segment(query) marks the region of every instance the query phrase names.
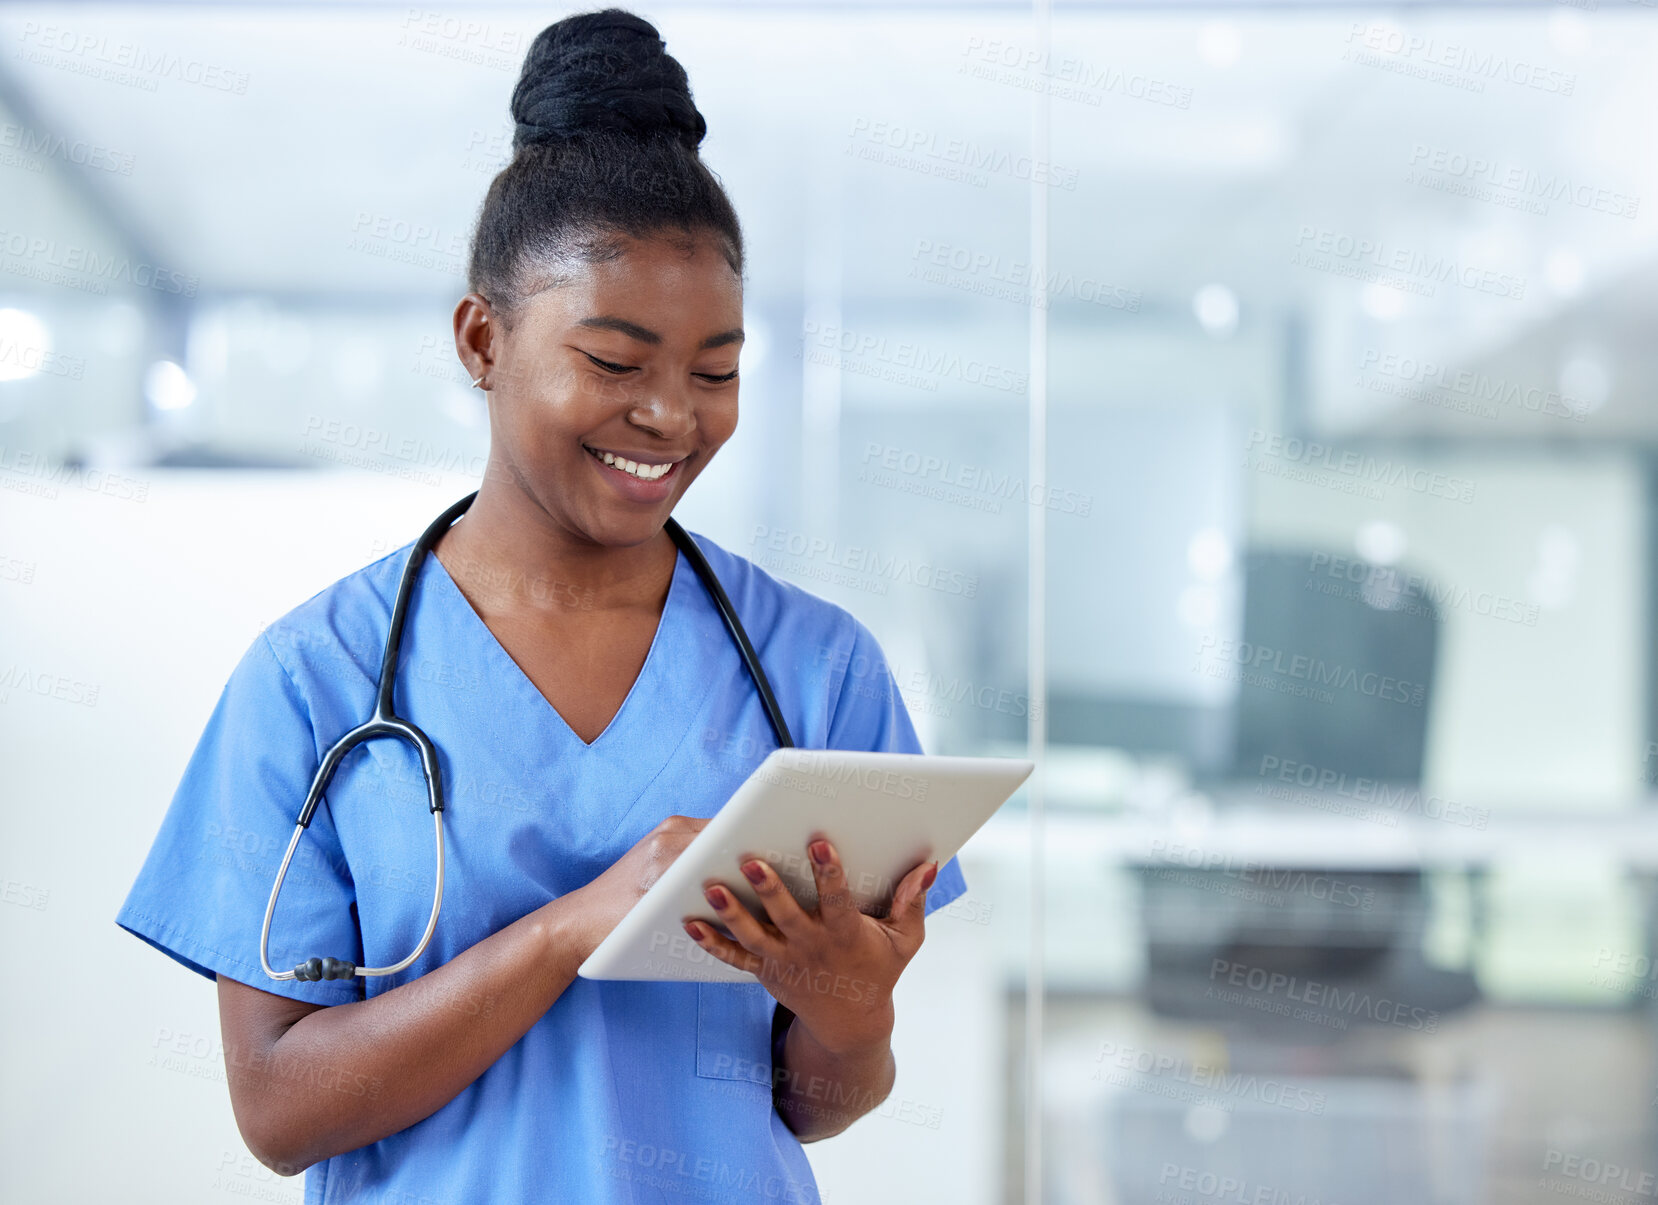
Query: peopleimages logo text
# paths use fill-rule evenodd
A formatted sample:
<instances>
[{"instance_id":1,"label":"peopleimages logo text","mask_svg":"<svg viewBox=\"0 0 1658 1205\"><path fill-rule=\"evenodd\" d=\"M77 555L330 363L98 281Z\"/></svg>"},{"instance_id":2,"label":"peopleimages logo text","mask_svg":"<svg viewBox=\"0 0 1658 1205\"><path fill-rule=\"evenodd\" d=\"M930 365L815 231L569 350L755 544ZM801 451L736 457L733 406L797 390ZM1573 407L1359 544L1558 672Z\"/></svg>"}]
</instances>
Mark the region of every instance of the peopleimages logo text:
<instances>
[{"instance_id":1,"label":"peopleimages logo text","mask_svg":"<svg viewBox=\"0 0 1658 1205\"><path fill-rule=\"evenodd\" d=\"M1029 481L1008 471L970 464L943 457L875 442L867 442L861 460L866 467L884 470L944 487L953 487L990 502L1013 501L1085 517L1090 513L1093 496L1038 481Z\"/></svg>"},{"instance_id":2,"label":"peopleimages logo text","mask_svg":"<svg viewBox=\"0 0 1658 1205\"><path fill-rule=\"evenodd\" d=\"M758 524L750 539L753 547L795 558L842 568L857 574L938 591L971 599L977 594L978 577L920 560L857 545L842 545L836 541Z\"/></svg>"},{"instance_id":3,"label":"peopleimages logo text","mask_svg":"<svg viewBox=\"0 0 1658 1205\"><path fill-rule=\"evenodd\" d=\"M1303 223L1298 230L1294 248L1298 256L1320 255L1379 272L1397 274L1401 281L1435 285L1449 283L1494 296L1516 300L1523 299L1527 287L1524 278L1465 263L1452 256L1425 253L1408 247L1388 245L1385 241ZM1309 260L1307 266L1319 266Z\"/></svg>"},{"instance_id":4,"label":"peopleimages logo text","mask_svg":"<svg viewBox=\"0 0 1658 1205\"><path fill-rule=\"evenodd\" d=\"M1063 268L1044 273L1025 260L1004 261L1001 255L958 245L936 243L928 239L918 239L912 257L909 275L1001 298L1045 307L1053 298L1065 298L1138 314L1142 300L1141 291L1088 277L1080 277Z\"/></svg>"},{"instance_id":5,"label":"peopleimages logo text","mask_svg":"<svg viewBox=\"0 0 1658 1205\"><path fill-rule=\"evenodd\" d=\"M155 91L158 79L167 79L240 95L246 94L250 75L200 60L95 33L30 20L23 22L19 48L14 57L50 63L51 54L67 56L67 62L82 58L89 69L101 65L110 73L123 68L123 74L106 76L115 82L141 85L148 91Z\"/></svg>"},{"instance_id":6,"label":"peopleimages logo text","mask_svg":"<svg viewBox=\"0 0 1658 1205\"><path fill-rule=\"evenodd\" d=\"M197 295L198 277L151 264L122 253L106 254L75 244L60 244L57 239L30 235L24 232L0 230L0 255L88 277L99 286L99 293L108 282L131 284L136 287L192 298Z\"/></svg>"},{"instance_id":7,"label":"peopleimages logo text","mask_svg":"<svg viewBox=\"0 0 1658 1205\"><path fill-rule=\"evenodd\" d=\"M1580 400L1568 395L1466 369L1455 370L1434 361L1371 348L1363 350L1358 361L1359 370L1427 389L1438 389L1477 401L1580 422L1585 420L1589 407ZM1497 417L1493 409L1484 417Z\"/></svg>"},{"instance_id":8,"label":"peopleimages logo text","mask_svg":"<svg viewBox=\"0 0 1658 1205\"><path fill-rule=\"evenodd\" d=\"M1445 70L1465 76L1470 83L1479 83L1481 92L1485 80L1497 80L1565 97L1574 95L1578 75L1519 58L1462 43L1414 33L1384 23L1352 21L1346 39L1350 49L1355 41L1365 50L1390 58Z\"/></svg>"},{"instance_id":9,"label":"peopleimages logo text","mask_svg":"<svg viewBox=\"0 0 1658 1205\"><path fill-rule=\"evenodd\" d=\"M1242 990L1231 994L1242 997L1242 992L1252 993L1258 999L1275 1001L1280 1007L1265 1010L1293 1016L1292 1003L1306 1005L1320 1015L1296 1019L1320 1019L1358 1017L1428 1033L1436 1033L1439 1013L1356 989L1347 989L1256 966L1215 958L1212 962L1209 976L1211 983ZM1209 993L1219 998L1220 987L1210 986Z\"/></svg>"},{"instance_id":10,"label":"peopleimages logo text","mask_svg":"<svg viewBox=\"0 0 1658 1205\"><path fill-rule=\"evenodd\" d=\"M1630 219L1638 215L1640 196L1622 193L1555 172L1544 172L1491 157L1472 155L1449 148L1416 143L1409 161L1411 167L1435 172L1454 180L1462 180L1490 191L1547 202L1561 201L1579 208Z\"/></svg>"},{"instance_id":11,"label":"peopleimages logo text","mask_svg":"<svg viewBox=\"0 0 1658 1205\"><path fill-rule=\"evenodd\" d=\"M1475 483L1459 477L1396 462L1388 458L1378 458L1352 450L1341 451L1319 442L1253 429L1250 433L1246 448L1248 454L1268 456L1312 470L1322 470L1371 484L1401 486L1414 492L1466 503L1474 499Z\"/></svg>"},{"instance_id":12,"label":"peopleimages logo text","mask_svg":"<svg viewBox=\"0 0 1658 1205\"><path fill-rule=\"evenodd\" d=\"M1365 696L1421 707L1427 697L1425 684L1412 682L1373 671L1365 671L1308 655L1256 643L1206 635L1200 642L1198 653L1200 664L1207 662L1213 665L1233 664L1246 669L1268 673L1322 687L1350 690Z\"/></svg>"},{"instance_id":13,"label":"peopleimages logo text","mask_svg":"<svg viewBox=\"0 0 1658 1205\"><path fill-rule=\"evenodd\" d=\"M803 343L859 360L870 359L900 369L911 370L929 379L949 379L1019 394L1026 393L1029 375L970 356L964 358L956 352L931 349L913 342L890 340L884 335L807 320L802 329Z\"/></svg>"},{"instance_id":14,"label":"peopleimages logo text","mask_svg":"<svg viewBox=\"0 0 1658 1205\"><path fill-rule=\"evenodd\" d=\"M1476 615L1535 628L1540 612L1539 604L1522 602L1493 592L1438 582L1421 573L1403 572L1390 565L1377 564L1317 551L1309 556L1307 588L1328 595L1338 595L1349 586L1355 587L1352 596L1366 599L1370 605L1415 614L1431 614L1428 604L1439 611L1462 608ZM1390 602L1379 601L1377 594L1397 596Z\"/></svg>"}]
</instances>

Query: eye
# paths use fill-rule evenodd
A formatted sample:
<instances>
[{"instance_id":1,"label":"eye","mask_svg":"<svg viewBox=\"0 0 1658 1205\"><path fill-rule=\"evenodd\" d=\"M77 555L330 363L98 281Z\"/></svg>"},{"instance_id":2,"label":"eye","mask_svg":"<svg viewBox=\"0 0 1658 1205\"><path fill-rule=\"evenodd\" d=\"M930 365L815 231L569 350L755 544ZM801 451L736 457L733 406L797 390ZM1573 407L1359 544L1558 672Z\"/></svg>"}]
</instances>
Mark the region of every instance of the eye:
<instances>
[{"instance_id":1,"label":"eye","mask_svg":"<svg viewBox=\"0 0 1658 1205\"><path fill-rule=\"evenodd\" d=\"M738 376L738 370L734 369L732 372L723 375L703 374L693 374L704 380L713 383L726 383L736 380Z\"/></svg>"},{"instance_id":2,"label":"eye","mask_svg":"<svg viewBox=\"0 0 1658 1205\"><path fill-rule=\"evenodd\" d=\"M633 367L615 364L604 361L588 353L583 352L592 362L610 372L620 374L635 371Z\"/></svg>"}]
</instances>

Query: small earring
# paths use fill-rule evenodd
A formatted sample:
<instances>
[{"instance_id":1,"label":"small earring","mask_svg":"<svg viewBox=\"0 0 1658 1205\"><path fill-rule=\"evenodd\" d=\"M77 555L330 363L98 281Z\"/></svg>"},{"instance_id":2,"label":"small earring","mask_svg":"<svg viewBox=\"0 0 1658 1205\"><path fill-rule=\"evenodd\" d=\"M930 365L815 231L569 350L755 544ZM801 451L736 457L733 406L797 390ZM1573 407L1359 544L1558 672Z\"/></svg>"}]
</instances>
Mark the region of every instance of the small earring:
<instances>
[{"instance_id":1,"label":"small earring","mask_svg":"<svg viewBox=\"0 0 1658 1205\"><path fill-rule=\"evenodd\" d=\"M475 388L484 388L481 383L485 379L481 374L479 377L474 379L472 383Z\"/></svg>"}]
</instances>

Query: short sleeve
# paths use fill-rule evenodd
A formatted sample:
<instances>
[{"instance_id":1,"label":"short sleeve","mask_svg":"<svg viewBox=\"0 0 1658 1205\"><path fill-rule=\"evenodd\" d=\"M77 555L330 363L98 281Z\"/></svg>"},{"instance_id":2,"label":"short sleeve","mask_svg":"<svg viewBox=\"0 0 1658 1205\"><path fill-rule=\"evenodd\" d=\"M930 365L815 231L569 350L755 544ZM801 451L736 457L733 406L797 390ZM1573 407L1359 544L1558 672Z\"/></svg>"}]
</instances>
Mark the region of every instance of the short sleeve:
<instances>
[{"instance_id":1,"label":"short sleeve","mask_svg":"<svg viewBox=\"0 0 1658 1205\"><path fill-rule=\"evenodd\" d=\"M853 619L853 641L844 665L836 702L830 714L826 748L919 754L924 752L880 645L864 624ZM967 886L956 857L952 857L940 866L933 885L928 891L925 915L929 915L966 893Z\"/></svg>"},{"instance_id":2,"label":"short sleeve","mask_svg":"<svg viewBox=\"0 0 1658 1205\"><path fill-rule=\"evenodd\" d=\"M362 999L361 980L305 982L271 980L260 965L259 940L270 891L318 763L319 746L305 699L262 632L233 671L208 721L135 882L116 917L117 924L208 979L220 974L269 992L313 1003L334 1004ZM355 889L327 808L319 808L296 849L272 920L270 963L280 971L316 955L361 962L361 935L355 919Z\"/></svg>"}]
</instances>

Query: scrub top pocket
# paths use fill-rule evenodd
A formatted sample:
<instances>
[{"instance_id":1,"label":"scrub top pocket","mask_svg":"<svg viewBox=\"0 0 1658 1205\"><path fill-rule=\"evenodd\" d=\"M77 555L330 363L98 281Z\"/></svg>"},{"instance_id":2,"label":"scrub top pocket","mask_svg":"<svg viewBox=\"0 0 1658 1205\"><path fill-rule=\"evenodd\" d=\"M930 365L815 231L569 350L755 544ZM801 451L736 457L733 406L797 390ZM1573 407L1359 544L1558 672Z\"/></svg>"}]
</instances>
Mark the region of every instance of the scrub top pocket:
<instances>
[{"instance_id":1,"label":"scrub top pocket","mask_svg":"<svg viewBox=\"0 0 1658 1205\"><path fill-rule=\"evenodd\" d=\"M761 984L703 982L698 984L696 1075L706 1078L749 1081L769 1094L772 1080L771 1047L771 1022L776 1002Z\"/></svg>"}]
</instances>

